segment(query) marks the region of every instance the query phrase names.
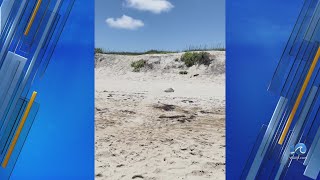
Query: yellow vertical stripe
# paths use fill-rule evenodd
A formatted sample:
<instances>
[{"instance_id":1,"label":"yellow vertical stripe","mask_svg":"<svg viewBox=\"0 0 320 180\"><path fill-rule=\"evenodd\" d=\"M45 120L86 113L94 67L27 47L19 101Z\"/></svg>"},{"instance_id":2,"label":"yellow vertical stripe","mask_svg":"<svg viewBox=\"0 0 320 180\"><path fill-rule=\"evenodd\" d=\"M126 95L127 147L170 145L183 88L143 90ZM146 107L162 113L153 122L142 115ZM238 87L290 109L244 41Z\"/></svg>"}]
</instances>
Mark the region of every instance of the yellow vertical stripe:
<instances>
[{"instance_id":1,"label":"yellow vertical stripe","mask_svg":"<svg viewBox=\"0 0 320 180\"><path fill-rule=\"evenodd\" d=\"M318 61L320 56L320 47L319 47L309 70L303 84L298 96L295 103L293 108L291 112L287 122L278 142L278 144L282 145L285 138L287 134L294 117L301 101L304 94L307 86L309 82L313 72Z\"/></svg>"},{"instance_id":2,"label":"yellow vertical stripe","mask_svg":"<svg viewBox=\"0 0 320 180\"><path fill-rule=\"evenodd\" d=\"M21 120L11 144L10 145L9 149L2 164L2 167L5 168L6 168L17 142L22 130L28 116L34 102L37 95L37 92L34 91L26 108Z\"/></svg>"},{"instance_id":3,"label":"yellow vertical stripe","mask_svg":"<svg viewBox=\"0 0 320 180\"><path fill-rule=\"evenodd\" d=\"M35 8L30 19L26 29L24 33L25 37L26 36L28 35L34 21L36 15L42 2L42 0L38 0Z\"/></svg>"}]
</instances>

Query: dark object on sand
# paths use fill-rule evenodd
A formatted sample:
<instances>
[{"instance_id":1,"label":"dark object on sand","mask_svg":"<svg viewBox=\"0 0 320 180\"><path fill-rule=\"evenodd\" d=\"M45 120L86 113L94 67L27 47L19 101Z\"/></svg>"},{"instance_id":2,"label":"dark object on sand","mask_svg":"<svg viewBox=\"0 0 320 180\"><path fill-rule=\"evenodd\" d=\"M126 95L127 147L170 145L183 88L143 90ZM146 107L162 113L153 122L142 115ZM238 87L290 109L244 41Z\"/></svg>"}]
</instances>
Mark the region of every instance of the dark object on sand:
<instances>
[{"instance_id":1,"label":"dark object on sand","mask_svg":"<svg viewBox=\"0 0 320 180\"><path fill-rule=\"evenodd\" d=\"M167 89L163 92L169 93L174 92L174 89L173 88L169 88Z\"/></svg>"},{"instance_id":2,"label":"dark object on sand","mask_svg":"<svg viewBox=\"0 0 320 180\"><path fill-rule=\"evenodd\" d=\"M134 179L140 178L143 179L145 178L141 175L135 175L131 178Z\"/></svg>"},{"instance_id":3,"label":"dark object on sand","mask_svg":"<svg viewBox=\"0 0 320 180\"><path fill-rule=\"evenodd\" d=\"M187 116L183 115L178 115L168 116L162 115L158 117L161 118L167 118L171 119L184 118Z\"/></svg>"},{"instance_id":4,"label":"dark object on sand","mask_svg":"<svg viewBox=\"0 0 320 180\"><path fill-rule=\"evenodd\" d=\"M176 107L173 105L164 104L160 105L155 105L154 108L159 109L166 111L173 111Z\"/></svg>"}]
</instances>

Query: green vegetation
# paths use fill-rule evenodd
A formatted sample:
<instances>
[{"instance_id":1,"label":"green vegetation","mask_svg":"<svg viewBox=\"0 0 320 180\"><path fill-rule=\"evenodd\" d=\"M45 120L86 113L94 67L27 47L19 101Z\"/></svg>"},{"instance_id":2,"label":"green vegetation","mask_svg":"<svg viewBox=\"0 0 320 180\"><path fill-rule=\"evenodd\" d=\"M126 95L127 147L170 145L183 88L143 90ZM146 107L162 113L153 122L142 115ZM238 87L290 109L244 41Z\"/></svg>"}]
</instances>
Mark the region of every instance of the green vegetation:
<instances>
[{"instance_id":1,"label":"green vegetation","mask_svg":"<svg viewBox=\"0 0 320 180\"><path fill-rule=\"evenodd\" d=\"M183 75L187 75L189 73L186 71L180 71L179 74Z\"/></svg>"},{"instance_id":2,"label":"green vegetation","mask_svg":"<svg viewBox=\"0 0 320 180\"><path fill-rule=\"evenodd\" d=\"M140 52L136 51L118 51L106 50L102 48L95 48L95 53L109 54L120 55L136 55L155 54L165 54L174 53L185 52L189 52L200 51L198 52L205 51L225 51L225 47L223 45L219 44L211 46L204 45L194 46L188 46L187 48L180 50L159 50L153 49L145 51Z\"/></svg>"},{"instance_id":3,"label":"green vegetation","mask_svg":"<svg viewBox=\"0 0 320 180\"><path fill-rule=\"evenodd\" d=\"M143 52L135 52L119 51L107 51L101 48L95 48L95 53L107 54L122 55L137 55L154 54L163 54L176 53L179 51L171 51L155 50L150 50Z\"/></svg>"},{"instance_id":4,"label":"green vegetation","mask_svg":"<svg viewBox=\"0 0 320 180\"><path fill-rule=\"evenodd\" d=\"M195 65L200 65L202 64L207 66L211 64L210 54L207 52L187 52L181 56L181 61L183 61L187 67L191 67Z\"/></svg>"},{"instance_id":5,"label":"green vegetation","mask_svg":"<svg viewBox=\"0 0 320 180\"><path fill-rule=\"evenodd\" d=\"M225 51L225 49L224 45L220 44L216 44L216 45L209 46L205 45L194 46L190 46L183 51L184 52L202 51Z\"/></svg>"},{"instance_id":6,"label":"green vegetation","mask_svg":"<svg viewBox=\"0 0 320 180\"><path fill-rule=\"evenodd\" d=\"M122 55L139 55L154 54L163 54L176 53L178 52L172 51L168 51L152 50L148 50L150 51L140 52L125 52L109 51L104 53L107 54Z\"/></svg>"},{"instance_id":7,"label":"green vegetation","mask_svg":"<svg viewBox=\"0 0 320 180\"><path fill-rule=\"evenodd\" d=\"M101 54L106 52L101 48L95 48L95 53L101 53Z\"/></svg>"},{"instance_id":8,"label":"green vegetation","mask_svg":"<svg viewBox=\"0 0 320 180\"><path fill-rule=\"evenodd\" d=\"M150 50L143 53L144 54L163 54L176 53L176 51L163 51L159 50L161 51L157 50Z\"/></svg>"},{"instance_id":9,"label":"green vegetation","mask_svg":"<svg viewBox=\"0 0 320 180\"><path fill-rule=\"evenodd\" d=\"M140 72L140 69L144 67L145 67L146 63L146 61L142 59L138 61L136 61L131 63L131 67L135 68L133 70L133 72Z\"/></svg>"}]
</instances>

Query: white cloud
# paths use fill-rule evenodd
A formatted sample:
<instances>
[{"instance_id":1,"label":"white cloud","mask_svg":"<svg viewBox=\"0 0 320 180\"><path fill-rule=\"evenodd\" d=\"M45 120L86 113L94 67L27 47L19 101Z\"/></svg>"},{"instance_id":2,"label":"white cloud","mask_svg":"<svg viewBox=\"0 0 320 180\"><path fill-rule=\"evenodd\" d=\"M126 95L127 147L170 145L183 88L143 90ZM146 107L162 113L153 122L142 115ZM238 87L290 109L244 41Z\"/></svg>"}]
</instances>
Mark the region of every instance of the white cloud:
<instances>
[{"instance_id":1,"label":"white cloud","mask_svg":"<svg viewBox=\"0 0 320 180\"><path fill-rule=\"evenodd\" d=\"M106 19L106 23L111 27L115 28L124 29L134 30L144 26L144 25L143 21L137 19L133 19L133 18L129 16L123 15L122 17L114 19L115 18L110 18Z\"/></svg>"},{"instance_id":2,"label":"white cloud","mask_svg":"<svg viewBox=\"0 0 320 180\"><path fill-rule=\"evenodd\" d=\"M164 12L170 11L174 6L175 5L171 4L168 0L126 0L125 6L143 11L150 11L150 12L158 14Z\"/></svg>"}]
</instances>

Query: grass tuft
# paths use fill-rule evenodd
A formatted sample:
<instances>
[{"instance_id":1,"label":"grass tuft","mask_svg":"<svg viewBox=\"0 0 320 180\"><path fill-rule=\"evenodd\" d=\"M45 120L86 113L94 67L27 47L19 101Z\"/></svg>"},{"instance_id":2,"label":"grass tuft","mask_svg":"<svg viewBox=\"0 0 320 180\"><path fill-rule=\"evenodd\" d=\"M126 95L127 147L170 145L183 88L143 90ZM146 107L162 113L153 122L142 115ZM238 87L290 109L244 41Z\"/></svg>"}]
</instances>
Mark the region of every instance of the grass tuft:
<instances>
[{"instance_id":1,"label":"grass tuft","mask_svg":"<svg viewBox=\"0 0 320 180\"><path fill-rule=\"evenodd\" d=\"M101 48L95 48L95 55L97 53L104 54L106 52Z\"/></svg>"},{"instance_id":2,"label":"grass tuft","mask_svg":"<svg viewBox=\"0 0 320 180\"><path fill-rule=\"evenodd\" d=\"M136 61L131 63L131 67L135 68L133 70L133 72L140 72L141 68L145 67L146 63L146 61L142 59L138 61Z\"/></svg>"},{"instance_id":3,"label":"grass tuft","mask_svg":"<svg viewBox=\"0 0 320 180\"><path fill-rule=\"evenodd\" d=\"M210 58L210 54L207 52L187 52L181 56L181 61L183 61L187 67L191 67L195 65L200 65L202 64L208 66L210 65L212 60Z\"/></svg>"}]
</instances>

